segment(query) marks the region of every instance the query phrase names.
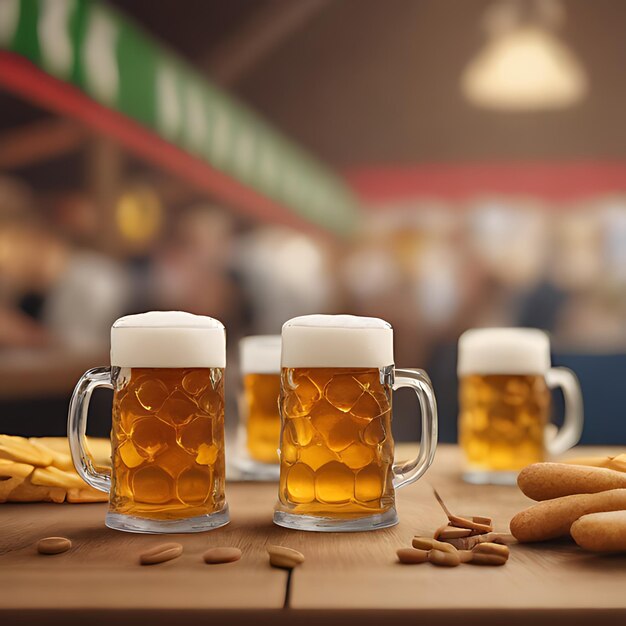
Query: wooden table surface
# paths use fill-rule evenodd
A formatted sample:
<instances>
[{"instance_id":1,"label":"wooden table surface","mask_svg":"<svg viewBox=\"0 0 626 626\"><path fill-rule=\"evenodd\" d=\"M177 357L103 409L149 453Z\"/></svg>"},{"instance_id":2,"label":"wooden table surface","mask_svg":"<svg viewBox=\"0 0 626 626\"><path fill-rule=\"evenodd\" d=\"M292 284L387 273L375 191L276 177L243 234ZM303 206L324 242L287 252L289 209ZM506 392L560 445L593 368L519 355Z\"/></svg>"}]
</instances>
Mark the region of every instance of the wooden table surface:
<instances>
[{"instance_id":1,"label":"wooden table surface","mask_svg":"<svg viewBox=\"0 0 626 626\"><path fill-rule=\"evenodd\" d=\"M377 623L391 619L403 623L444 624L514 624L567 622L568 626L594 620L599 624L626 624L626 556L588 555L569 542L512 546L510 562L500 568L465 566L448 569L429 565L405 566L396 563L395 549L409 545L413 534L429 534L446 520L431 494L430 485L435 485L450 508L457 513L493 516L496 530L507 531L511 515L532 503L514 487L472 486L461 482L458 450L452 446L440 446L434 466L421 481L397 492L400 523L397 527L368 533L326 534L298 532L275 527L271 520L277 485L268 483L228 483L227 492L232 522L222 529L198 535L176 535L186 550L181 558L153 567L138 566L138 553L169 538L121 533L103 527L106 505L0 504L0 624L53 623L154 623L201 624L209 619L236 619L237 623L317 623L320 619ZM265 544L283 544L304 552L307 561L289 577L287 572L269 567ZM242 548L243 558L237 563L214 566L205 565L200 556L207 547L233 545ZM39 556L34 548L39 537L65 535L74 541L71 552L53 556ZM585 449L584 454L609 454L609 449Z\"/></svg>"}]
</instances>

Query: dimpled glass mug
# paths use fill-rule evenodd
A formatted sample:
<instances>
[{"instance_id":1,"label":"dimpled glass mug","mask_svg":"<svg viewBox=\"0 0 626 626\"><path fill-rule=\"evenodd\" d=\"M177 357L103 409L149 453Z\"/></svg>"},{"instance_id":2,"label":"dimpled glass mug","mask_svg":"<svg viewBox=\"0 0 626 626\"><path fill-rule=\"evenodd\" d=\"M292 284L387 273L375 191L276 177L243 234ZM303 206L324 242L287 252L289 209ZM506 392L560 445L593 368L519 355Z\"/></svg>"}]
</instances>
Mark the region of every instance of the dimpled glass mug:
<instances>
[{"instance_id":1,"label":"dimpled glass mug","mask_svg":"<svg viewBox=\"0 0 626 626\"><path fill-rule=\"evenodd\" d=\"M395 505L395 489L416 481L432 463L437 441L437 409L432 385L424 372L416 369L396 370L393 363L393 330L388 323L380 319L340 315L311 315L292 319L284 324L282 334L280 413L281 421L279 501L274 512L274 523L290 528L315 531L364 531L393 526L398 520ZM403 463L394 463L394 444L391 429L391 411L392 391L401 387L411 387L417 395L422 410L422 437L418 457Z\"/></svg>"},{"instance_id":2,"label":"dimpled glass mug","mask_svg":"<svg viewBox=\"0 0 626 626\"><path fill-rule=\"evenodd\" d=\"M236 459L234 463L246 480L277 480L279 475L278 452L280 429L280 417L278 409L278 402L280 386L280 367L281 339L280 335L260 335L244 337L239 344L242 387L239 399L239 422Z\"/></svg>"},{"instance_id":3,"label":"dimpled glass mug","mask_svg":"<svg viewBox=\"0 0 626 626\"><path fill-rule=\"evenodd\" d=\"M546 460L546 454L556 455L562 453L577 443L581 435L583 422L583 408L580 386L574 373L563 367L551 368L549 336L541 330L528 328L485 328L466 331L459 339L458 364L459 388L459 441L466 458L466 469L464 477L468 482L485 483L515 484L518 471L530 464ZM560 432L550 422L551 396L550 389L555 387L562 388L565 402L565 420Z\"/></svg>"},{"instance_id":4,"label":"dimpled glass mug","mask_svg":"<svg viewBox=\"0 0 626 626\"><path fill-rule=\"evenodd\" d=\"M114 323L111 332L111 367L99 367L86 372L76 386L70 404L68 420L68 434L73 461L77 471L88 484L110 494L110 506L105 522L108 527L129 532L160 533L200 532L225 525L230 520L225 499L224 407L225 330L220 322L212 318L181 312L151 312L120 318ZM97 386L113 389L112 442L112 471L110 476L96 469L86 447L85 434L90 395Z\"/></svg>"}]
</instances>

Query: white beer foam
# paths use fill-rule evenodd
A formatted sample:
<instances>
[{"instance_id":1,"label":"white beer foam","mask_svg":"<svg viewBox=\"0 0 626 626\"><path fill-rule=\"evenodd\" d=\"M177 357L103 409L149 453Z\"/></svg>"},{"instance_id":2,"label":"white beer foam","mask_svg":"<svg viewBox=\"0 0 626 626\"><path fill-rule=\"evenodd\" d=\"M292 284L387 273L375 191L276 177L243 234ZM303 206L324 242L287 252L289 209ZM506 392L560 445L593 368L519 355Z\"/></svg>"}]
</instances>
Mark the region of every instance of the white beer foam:
<instances>
[{"instance_id":1,"label":"white beer foam","mask_svg":"<svg viewBox=\"0 0 626 626\"><path fill-rule=\"evenodd\" d=\"M273 374L280 373L281 365L281 335L259 335L257 336L249 336L240 340L240 367L242 374L254 373L261 374Z\"/></svg>"},{"instance_id":2,"label":"white beer foam","mask_svg":"<svg viewBox=\"0 0 626 626\"><path fill-rule=\"evenodd\" d=\"M526 328L485 328L468 330L459 337L457 372L459 376L471 374L545 374L550 368L550 343L548 334L538 329Z\"/></svg>"},{"instance_id":3,"label":"white beer foam","mask_svg":"<svg viewBox=\"0 0 626 626\"><path fill-rule=\"evenodd\" d=\"M378 368L393 365L393 329L389 323L379 318L361 317L349 315L309 315L291 319L284 324L282 330L282 367L353 367Z\"/></svg>"},{"instance_id":4,"label":"white beer foam","mask_svg":"<svg viewBox=\"0 0 626 626\"><path fill-rule=\"evenodd\" d=\"M214 318L178 311L153 311L150 312L122 317L115 321L111 329L111 365L123 367L152 367L156 368L211 367L223 368L226 364L225 330L223 324Z\"/></svg>"}]
</instances>

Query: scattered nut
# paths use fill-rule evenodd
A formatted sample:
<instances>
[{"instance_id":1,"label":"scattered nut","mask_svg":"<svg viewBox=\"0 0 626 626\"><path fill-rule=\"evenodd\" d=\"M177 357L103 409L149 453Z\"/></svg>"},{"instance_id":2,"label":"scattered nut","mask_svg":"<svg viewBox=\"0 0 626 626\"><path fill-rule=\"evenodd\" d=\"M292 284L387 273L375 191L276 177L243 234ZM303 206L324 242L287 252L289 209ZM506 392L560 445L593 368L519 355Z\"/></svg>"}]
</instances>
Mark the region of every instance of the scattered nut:
<instances>
[{"instance_id":1,"label":"scattered nut","mask_svg":"<svg viewBox=\"0 0 626 626\"><path fill-rule=\"evenodd\" d=\"M183 546L178 543L173 542L169 543L160 544L144 552L140 556L140 561L141 565L149 565L162 563L179 557L183 551Z\"/></svg>"},{"instance_id":2,"label":"scattered nut","mask_svg":"<svg viewBox=\"0 0 626 626\"><path fill-rule=\"evenodd\" d=\"M215 547L207 550L202 556L206 564L217 564L228 563L237 561L241 558L242 554L241 550L235 547Z\"/></svg>"},{"instance_id":3,"label":"scattered nut","mask_svg":"<svg viewBox=\"0 0 626 626\"><path fill-rule=\"evenodd\" d=\"M67 551L72 547L72 543L70 539L63 537L47 537L39 540L37 544L37 551L41 554L45 554L49 555L54 554L59 554Z\"/></svg>"},{"instance_id":4,"label":"scattered nut","mask_svg":"<svg viewBox=\"0 0 626 626\"><path fill-rule=\"evenodd\" d=\"M444 541L448 539L453 539L466 537L473 533L471 529L460 528L448 525L446 525L439 528L435 533L434 538L441 541Z\"/></svg>"},{"instance_id":5,"label":"scattered nut","mask_svg":"<svg viewBox=\"0 0 626 626\"><path fill-rule=\"evenodd\" d=\"M483 553L478 552L478 553L472 551L472 558L468 562L469 564L482 565L493 565L497 566L506 564L507 558L500 555Z\"/></svg>"},{"instance_id":6,"label":"scattered nut","mask_svg":"<svg viewBox=\"0 0 626 626\"><path fill-rule=\"evenodd\" d=\"M282 546L271 545L266 548L269 555L270 564L274 567L289 569L291 569L304 562L305 559L303 554L293 549Z\"/></svg>"},{"instance_id":7,"label":"scattered nut","mask_svg":"<svg viewBox=\"0 0 626 626\"><path fill-rule=\"evenodd\" d=\"M453 553L457 551L456 547L449 543L442 542L430 537L425 537L415 536L412 541L413 548L424 550L436 550Z\"/></svg>"},{"instance_id":8,"label":"scattered nut","mask_svg":"<svg viewBox=\"0 0 626 626\"><path fill-rule=\"evenodd\" d=\"M428 552L428 561L436 565L441 566L454 567L459 565L461 561L457 551L453 552L445 551L435 549Z\"/></svg>"},{"instance_id":9,"label":"scattered nut","mask_svg":"<svg viewBox=\"0 0 626 626\"><path fill-rule=\"evenodd\" d=\"M402 563L422 563L427 560L435 565L453 567L463 563L471 563L479 565L502 565L508 560L509 554L508 544L516 543L516 538L509 534L493 532L493 523L491 517L481 516L459 516L452 514L443 501L437 490L433 489L434 495L448 519L448 523L438 528L435 532L433 538L416 536L411 540L414 549L404 548L397 550L398 560Z\"/></svg>"},{"instance_id":10,"label":"scattered nut","mask_svg":"<svg viewBox=\"0 0 626 626\"><path fill-rule=\"evenodd\" d=\"M476 545L485 542L504 544L511 544L517 542L511 534L491 532L491 533L472 535L467 537L455 539L446 539L445 541L460 550L466 550L471 549Z\"/></svg>"},{"instance_id":11,"label":"scattered nut","mask_svg":"<svg viewBox=\"0 0 626 626\"><path fill-rule=\"evenodd\" d=\"M489 542L484 542L477 545L472 549L472 553L477 554L475 553L490 554L505 557L505 559L508 559L510 552L508 546Z\"/></svg>"},{"instance_id":12,"label":"scattered nut","mask_svg":"<svg viewBox=\"0 0 626 626\"><path fill-rule=\"evenodd\" d=\"M489 524L478 523L472 520L462 517L454 515L449 515L449 522L451 526L478 531L482 533L488 533L493 531L493 526Z\"/></svg>"},{"instance_id":13,"label":"scattered nut","mask_svg":"<svg viewBox=\"0 0 626 626\"><path fill-rule=\"evenodd\" d=\"M404 564L414 564L427 562L429 559L429 552L425 550L412 548L402 548L397 550L397 556L399 561Z\"/></svg>"},{"instance_id":14,"label":"scattered nut","mask_svg":"<svg viewBox=\"0 0 626 626\"><path fill-rule=\"evenodd\" d=\"M473 552L470 550L459 550L458 553L460 560L461 563L467 563L471 561L473 557Z\"/></svg>"}]
</instances>

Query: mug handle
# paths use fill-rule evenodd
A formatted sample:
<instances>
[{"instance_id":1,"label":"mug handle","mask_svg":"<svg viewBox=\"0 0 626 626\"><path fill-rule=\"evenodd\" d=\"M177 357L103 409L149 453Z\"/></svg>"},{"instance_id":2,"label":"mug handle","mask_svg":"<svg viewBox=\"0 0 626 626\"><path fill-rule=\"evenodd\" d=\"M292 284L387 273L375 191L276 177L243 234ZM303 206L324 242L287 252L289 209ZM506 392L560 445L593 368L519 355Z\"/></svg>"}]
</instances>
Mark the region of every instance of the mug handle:
<instances>
[{"instance_id":1,"label":"mug handle","mask_svg":"<svg viewBox=\"0 0 626 626\"><path fill-rule=\"evenodd\" d=\"M560 455L575 445L581 437L583 424L583 403L581 389L578 379L572 370L564 367L556 367L550 369L546 374L546 383L551 390L559 386L562 390L565 403L565 413L563 425L559 431L553 430L551 434L548 430L546 448L551 455Z\"/></svg>"},{"instance_id":2,"label":"mug handle","mask_svg":"<svg viewBox=\"0 0 626 626\"><path fill-rule=\"evenodd\" d=\"M437 409L435 396L431 381L425 371L418 369L396 369L393 391L406 386L415 390L421 408L422 418L422 435L418 456L405 462L395 463L392 468L393 476L393 487L397 489L414 482L424 474L433 461L437 444L438 432Z\"/></svg>"},{"instance_id":3,"label":"mug handle","mask_svg":"<svg viewBox=\"0 0 626 626\"><path fill-rule=\"evenodd\" d=\"M72 395L69 406L67 431L72 459L76 471L85 482L96 489L108 493L110 490L111 478L109 474L98 471L88 450L88 445L86 439L86 424L90 399L95 388L102 387L113 389L110 367L99 367L88 370L79 380Z\"/></svg>"}]
</instances>

